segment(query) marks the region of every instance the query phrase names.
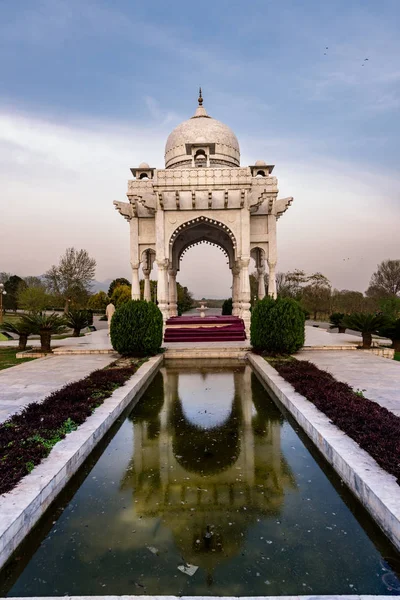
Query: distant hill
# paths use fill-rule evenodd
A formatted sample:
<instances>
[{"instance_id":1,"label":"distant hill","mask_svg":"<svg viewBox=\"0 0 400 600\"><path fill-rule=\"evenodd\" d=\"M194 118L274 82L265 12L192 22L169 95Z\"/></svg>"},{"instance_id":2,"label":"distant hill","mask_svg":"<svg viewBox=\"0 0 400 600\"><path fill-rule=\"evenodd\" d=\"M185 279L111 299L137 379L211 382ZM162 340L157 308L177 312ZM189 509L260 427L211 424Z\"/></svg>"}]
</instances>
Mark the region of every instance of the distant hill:
<instances>
[{"instance_id":1,"label":"distant hill","mask_svg":"<svg viewBox=\"0 0 400 600\"><path fill-rule=\"evenodd\" d=\"M107 293L111 282L112 282L112 279L107 279L101 282L96 280L95 279L92 283L91 291L93 294L99 292L99 291L103 291Z\"/></svg>"}]
</instances>

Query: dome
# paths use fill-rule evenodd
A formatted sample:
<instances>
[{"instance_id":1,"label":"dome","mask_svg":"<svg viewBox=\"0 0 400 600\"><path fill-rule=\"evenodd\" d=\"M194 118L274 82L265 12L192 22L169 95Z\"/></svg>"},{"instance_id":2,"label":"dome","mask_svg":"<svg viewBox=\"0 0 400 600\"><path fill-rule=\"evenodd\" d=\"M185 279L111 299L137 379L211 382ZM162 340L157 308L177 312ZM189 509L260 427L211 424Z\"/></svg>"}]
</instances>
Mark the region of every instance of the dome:
<instances>
[{"instance_id":1,"label":"dome","mask_svg":"<svg viewBox=\"0 0 400 600\"><path fill-rule=\"evenodd\" d=\"M184 168L190 168L192 165L192 145L202 145L209 146L210 158L210 166L227 166L236 167L240 166L240 150L238 141L234 133L228 126L217 120L209 116L202 104L202 97L200 96L199 101L199 105L193 117L183 122L174 129L170 134L167 140L165 148L165 168L171 168L175 167Z\"/></svg>"},{"instance_id":2,"label":"dome","mask_svg":"<svg viewBox=\"0 0 400 600\"><path fill-rule=\"evenodd\" d=\"M267 166L265 161L261 160L257 160L255 163L255 166Z\"/></svg>"},{"instance_id":3,"label":"dome","mask_svg":"<svg viewBox=\"0 0 400 600\"><path fill-rule=\"evenodd\" d=\"M138 169L144 170L146 169L150 169L150 167L146 162L142 162L139 166Z\"/></svg>"}]
</instances>

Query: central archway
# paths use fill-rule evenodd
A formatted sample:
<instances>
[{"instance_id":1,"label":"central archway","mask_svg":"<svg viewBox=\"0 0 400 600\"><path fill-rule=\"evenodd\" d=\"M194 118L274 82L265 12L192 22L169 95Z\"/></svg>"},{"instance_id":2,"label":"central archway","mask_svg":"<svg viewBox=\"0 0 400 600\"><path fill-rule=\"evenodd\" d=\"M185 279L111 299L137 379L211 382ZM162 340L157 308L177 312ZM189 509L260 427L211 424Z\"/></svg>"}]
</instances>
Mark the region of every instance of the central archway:
<instances>
[{"instance_id":1,"label":"central archway","mask_svg":"<svg viewBox=\"0 0 400 600\"><path fill-rule=\"evenodd\" d=\"M169 264L171 265L170 276L175 277L180 268L180 263L182 258L188 250L200 244L209 244L220 249L226 257L229 269L232 271L233 279L234 280L236 270L235 267L237 259L237 241L234 234L228 226L220 221L203 216L190 220L176 228L172 234L169 243ZM175 307L170 305L170 313L172 317L176 314ZM239 293L239 283L237 282L236 287ZM234 290L234 282L231 289Z\"/></svg>"},{"instance_id":2,"label":"central archway","mask_svg":"<svg viewBox=\"0 0 400 600\"><path fill-rule=\"evenodd\" d=\"M203 216L186 222L178 227L171 236L169 244L170 252L169 259L173 269L179 270L179 263L183 253L189 248L202 242L208 242L220 247L226 254L229 260L229 268L232 269L236 260L237 241L233 233L229 227L219 221Z\"/></svg>"}]
</instances>

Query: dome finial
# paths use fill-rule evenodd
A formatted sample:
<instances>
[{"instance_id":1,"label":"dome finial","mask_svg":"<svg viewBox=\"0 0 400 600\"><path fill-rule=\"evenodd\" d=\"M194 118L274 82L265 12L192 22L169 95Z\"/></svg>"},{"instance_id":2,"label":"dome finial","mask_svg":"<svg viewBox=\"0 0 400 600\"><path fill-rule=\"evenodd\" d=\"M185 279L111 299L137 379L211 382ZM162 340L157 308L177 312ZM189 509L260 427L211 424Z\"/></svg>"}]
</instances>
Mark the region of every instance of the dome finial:
<instances>
[{"instance_id":1,"label":"dome finial","mask_svg":"<svg viewBox=\"0 0 400 600\"><path fill-rule=\"evenodd\" d=\"M202 106L203 102L202 91L201 87L199 87L199 96L198 100L199 106Z\"/></svg>"}]
</instances>

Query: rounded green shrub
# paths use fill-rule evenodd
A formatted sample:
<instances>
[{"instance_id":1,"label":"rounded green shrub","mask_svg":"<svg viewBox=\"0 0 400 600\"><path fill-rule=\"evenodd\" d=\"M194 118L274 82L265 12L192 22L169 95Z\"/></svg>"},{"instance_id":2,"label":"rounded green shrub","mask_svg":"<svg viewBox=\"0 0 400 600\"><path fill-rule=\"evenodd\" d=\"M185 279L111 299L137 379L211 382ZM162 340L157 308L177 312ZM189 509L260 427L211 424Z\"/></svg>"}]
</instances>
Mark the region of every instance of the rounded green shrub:
<instances>
[{"instance_id":1,"label":"rounded green shrub","mask_svg":"<svg viewBox=\"0 0 400 600\"><path fill-rule=\"evenodd\" d=\"M222 315L232 315L233 305L233 303L232 298L228 298L230 299L225 300L222 305Z\"/></svg>"},{"instance_id":2,"label":"rounded green shrub","mask_svg":"<svg viewBox=\"0 0 400 600\"><path fill-rule=\"evenodd\" d=\"M115 312L111 320L110 337L113 348L120 354L126 356L145 356L157 354L162 344L163 326L162 313L154 303L141 300L129 300L120 306Z\"/></svg>"},{"instance_id":3,"label":"rounded green shrub","mask_svg":"<svg viewBox=\"0 0 400 600\"><path fill-rule=\"evenodd\" d=\"M300 306L295 300L288 298L282 298L278 297L276 300L270 297L266 297L256 303L252 311L250 335L253 348L259 352L265 352L275 354L291 354L297 351L304 345L305 337L305 317L304 312Z\"/></svg>"}]
</instances>

